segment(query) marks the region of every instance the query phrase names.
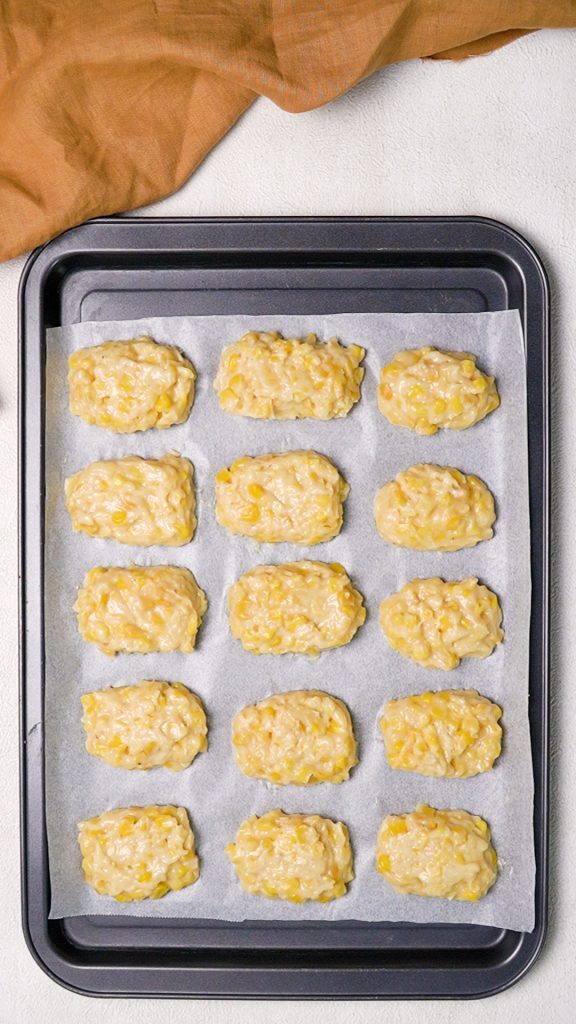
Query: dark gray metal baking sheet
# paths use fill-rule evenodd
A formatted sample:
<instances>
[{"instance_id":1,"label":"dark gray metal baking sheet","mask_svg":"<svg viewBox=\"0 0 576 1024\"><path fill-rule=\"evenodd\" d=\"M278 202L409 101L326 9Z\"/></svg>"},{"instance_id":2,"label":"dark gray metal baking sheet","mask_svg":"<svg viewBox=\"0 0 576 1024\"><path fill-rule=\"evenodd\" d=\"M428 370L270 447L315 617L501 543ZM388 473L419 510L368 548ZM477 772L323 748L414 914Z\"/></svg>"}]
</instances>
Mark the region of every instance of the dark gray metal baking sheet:
<instances>
[{"instance_id":1,"label":"dark gray metal baking sheet","mask_svg":"<svg viewBox=\"0 0 576 1024\"><path fill-rule=\"evenodd\" d=\"M547 797L548 494L548 294L545 273L536 254L522 238L503 225L476 218L423 218L212 220L113 218L88 223L63 235L30 257L21 284L21 547L23 920L29 948L47 972L63 984L88 994L293 998L462 998L487 995L513 983L530 967L543 943L546 921ZM90 917L48 921L49 884L44 817L43 740L43 616L50 613L42 604L43 487L43 377L46 327L86 320L184 314L396 311L466 312L519 308L525 332L528 398L533 597L530 650L530 714L535 782L535 833L537 864L536 929L529 934L473 926L449 927L356 923L304 924L155 921Z\"/></svg>"}]
</instances>

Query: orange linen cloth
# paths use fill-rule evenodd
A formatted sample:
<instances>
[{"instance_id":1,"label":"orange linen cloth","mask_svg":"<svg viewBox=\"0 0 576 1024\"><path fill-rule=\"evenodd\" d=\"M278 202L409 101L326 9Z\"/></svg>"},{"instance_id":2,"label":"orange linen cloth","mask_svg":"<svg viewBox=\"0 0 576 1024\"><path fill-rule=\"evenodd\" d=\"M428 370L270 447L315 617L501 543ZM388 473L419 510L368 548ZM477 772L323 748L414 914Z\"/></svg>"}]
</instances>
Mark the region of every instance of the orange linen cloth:
<instances>
[{"instance_id":1,"label":"orange linen cloth","mask_svg":"<svg viewBox=\"0 0 576 1024\"><path fill-rule=\"evenodd\" d=\"M576 0L242 0L0 0L0 260L11 257L88 218L143 206L175 191L259 93L288 111L304 111L328 102L383 65L421 56L459 58L484 53L538 27L576 27ZM266 174L266 154L262 155L262 173Z\"/></svg>"}]
</instances>

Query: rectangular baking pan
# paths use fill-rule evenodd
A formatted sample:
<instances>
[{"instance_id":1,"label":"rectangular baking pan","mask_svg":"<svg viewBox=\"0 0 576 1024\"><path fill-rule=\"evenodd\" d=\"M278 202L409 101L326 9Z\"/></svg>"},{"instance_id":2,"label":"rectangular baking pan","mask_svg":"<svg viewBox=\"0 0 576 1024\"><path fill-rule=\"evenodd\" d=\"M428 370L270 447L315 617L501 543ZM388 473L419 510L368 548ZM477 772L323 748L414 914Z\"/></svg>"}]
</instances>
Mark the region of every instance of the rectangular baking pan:
<instances>
[{"instance_id":1,"label":"rectangular baking pan","mask_svg":"<svg viewBox=\"0 0 576 1024\"><path fill-rule=\"evenodd\" d=\"M549 318L547 277L537 254L521 236L502 224L479 218L108 219L95 220L65 233L30 256L22 275L20 296L21 702L22 889L24 933L31 953L51 978L71 989L89 995L244 998L472 998L497 993L518 980L533 965L545 938L547 905L548 727L549 397L548 366ZM536 926L531 934L486 927L347 922L305 923L189 921L96 916L49 920L50 888L45 822L43 700L44 675L43 622L50 612L43 604L44 430L45 328L79 321L191 314L269 314L395 311L469 312L519 308L525 331L530 479L532 602L530 641L530 719L535 782Z\"/></svg>"}]
</instances>

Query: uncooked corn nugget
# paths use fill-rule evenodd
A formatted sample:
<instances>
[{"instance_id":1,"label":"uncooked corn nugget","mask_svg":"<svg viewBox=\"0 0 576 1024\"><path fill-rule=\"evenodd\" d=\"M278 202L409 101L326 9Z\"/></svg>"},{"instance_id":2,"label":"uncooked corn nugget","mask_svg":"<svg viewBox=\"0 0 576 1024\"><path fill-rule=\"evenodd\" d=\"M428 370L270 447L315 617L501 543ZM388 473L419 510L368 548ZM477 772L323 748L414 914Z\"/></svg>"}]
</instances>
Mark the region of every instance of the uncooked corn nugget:
<instances>
[{"instance_id":1,"label":"uncooked corn nugget","mask_svg":"<svg viewBox=\"0 0 576 1024\"><path fill-rule=\"evenodd\" d=\"M378 393L378 405L381 412L392 424L408 428L422 435L432 435L440 428L463 430L477 423L499 406L500 402L494 378L483 373L476 365L476 356L465 352L451 352L427 346L417 349L400 351L381 371Z\"/></svg>"},{"instance_id":2,"label":"uncooked corn nugget","mask_svg":"<svg viewBox=\"0 0 576 1024\"><path fill-rule=\"evenodd\" d=\"M330 460L314 451L293 451L285 453L240 458L216 474L216 515L218 522L230 532L250 537L259 542L275 543L284 542L309 546L331 540L340 532L343 520L343 503L349 492L349 487Z\"/></svg>"},{"instance_id":3,"label":"uncooked corn nugget","mask_svg":"<svg viewBox=\"0 0 576 1024\"><path fill-rule=\"evenodd\" d=\"M128 433L156 428L162 429L184 422L189 416L194 398L196 372L190 361L175 347L157 343L147 335L130 340L112 341L75 351L70 355L68 379L71 412L89 424L99 426L118 433Z\"/></svg>"},{"instance_id":4,"label":"uncooked corn nugget","mask_svg":"<svg viewBox=\"0 0 576 1024\"><path fill-rule=\"evenodd\" d=\"M145 680L132 685L110 687L82 695L81 700L84 711L82 721L86 734L86 751L113 766L131 770L147 770L161 766L173 771L180 771L188 767L199 753L207 749L207 725L205 713L199 698L182 684L151 680Z\"/></svg>"},{"instance_id":5,"label":"uncooked corn nugget","mask_svg":"<svg viewBox=\"0 0 576 1024\"><path fill-rule=\"evenodd\" d=\"M360 397L360 386L365 372L360 365L365 353L359 345L343 346L334 337L323 344L313 333L302 339L285 339L277 332L262 333L250 332L223 350L214 384L221 408L228 413L262 419L292 419L311 418L324 420L346 416Z\"/></svg>"},{"instance_id":6,"label":"uncooked corn nugget","mask_svg":"<svg viewBox=\"0 0 576 1024\"><path fill-rule=\"evenodd\" d=\"M388 701L379 723L385 745L387 759L392 768L413 772L432 777L467 778L491 770L501 751L502 730L499 724L502 712L499 706L472 690L448 690L436 692L428 692Z\"/></svg>"},{"instance_id":7,"label":"uncooked corn nugget","mask_svg":"<svg viewBox=\"0 0 576 1024\"><path fill-rule=\"evenodd\" d=\"M296 653L313 655L348 643L365 620L366 614L362 596L353 586L343 567L337 563L328 564L314 561L301 561L277 565L260 565L241 576L229 590L230 625L233 635L242 642L244 649L255 654L275 654Z\"/></svg>"},{"instance_id":8,"label":"uncooked corn nugget","mask_svg":"<svg viewBox=\"0 0 576 1024\"><path fill-rule=\"evenodd\" d=\"M189 653L194 649L197 633L207 606L206 597L190 571L181 567L161 565L157 566L118 568L97 567L88 571L74 607L77 614L80 633L86 641L96 644L102 653L112 655L119 653L145 653L178 651Z\"/></svg>"},{"instance_id":9,"label":"uncooked corn nugget","mask_svg":"<svg viewBox=\"0 0 576 1024\"><path fill-rule=\"evenodd\" d=\"M349 778L350 770L357 764L356 745L351 718L346 705L340 700L325 692L313 690L300 690L276 694L241 710L233 719L232 738L237 765L245 775L281 785L307 785L324 782L339 783Z\"/></svg>"},{"instance_id":10,"label":"uncooked corn nugget","mask_svg":"<svg viewBox=\"0 0 576 1024\"><path fill-rule=\"evenodd\" d=\"M496 518L493 496L483 482L475 475L466 475L454 468L420 463L398 474L395 480L384 485L376 494L374 505L375 520L378 531L385 540L394 545L419 550L453 551L473 546L493 536L492 526Z\"/></svg>"},{"instance_id":11,"label":"uncooked corn nugget","mask_svg":"<svg viewBox=\"0 0 576 1024\"><path fill-rule=\"evenodd\" d=\"M398 893L470 901L475 901L484 896L497 879L497 854L492 844L489 826L481 817L459 809L438 810L421 803L413 812L400 815L390 815L384 819L377 839L376 864L379 871Z\"/></svg>"},{"instance_id":12,"label":"uncooked corn nugget","mask_svg":"<svg viewBox=\"0 0 576 1024\"><path fill-rule=\"evenodd\" d=\"M380 624L391 647L423 667L446 670L456 668L463 657L483 658L490 655L496 646L502 642L504 634L501 628L502 614L497 596L474 577L451 583L435 577L427 579L415 579L408 583L398 592L385 599L380 606Z\"/></svg>"},{"instance_id":13,"label":"uncooked corn nugget","mask_svg":"<svg viewBox=\"0 0 576 1024\"><path fill-rule=\"evenodd\" d=\"M323 903L344 895L348 883L353 879L352 854L348 831L342 822L335 822L317 815L287 814L275 808L261 817L253 816L242 823L234 841L227 846L227 853L236 870L241 886L247 893L299 903L310 900Z\"/></svg>"},{"instance_id":14,"label":"uncooked corn nugget","mask_svg":"<svg viewBox=\"0 0 576 1024\"><path fill-rule=\"evenodd\" d=\"M95 537L115 540L120 543L141 546L159 545L174 546L186 544L192 539L196 526L192 463L174 453L155 459L146 459L136 456L128 456L115 460L93 462L65 481L66 502L74 530Z\"/></svg>"},{"instance_id":15,"label":"uncooked corn nugget","mask_svg":"<svg viewBox=\"0 0 576 1024\"><path fill-rule=\"evenodd\" d=\"M195 882L199 875L199 864L195 849L194 836L186 810L182 807L150 805L145 807L133 806L110 810L78 824L78 840L82 857L82 866L87 884L98 894L112 897L120 902L138 901L146 898L157 899L169 892L179 890Z\"/></svg>"}]
</instances>

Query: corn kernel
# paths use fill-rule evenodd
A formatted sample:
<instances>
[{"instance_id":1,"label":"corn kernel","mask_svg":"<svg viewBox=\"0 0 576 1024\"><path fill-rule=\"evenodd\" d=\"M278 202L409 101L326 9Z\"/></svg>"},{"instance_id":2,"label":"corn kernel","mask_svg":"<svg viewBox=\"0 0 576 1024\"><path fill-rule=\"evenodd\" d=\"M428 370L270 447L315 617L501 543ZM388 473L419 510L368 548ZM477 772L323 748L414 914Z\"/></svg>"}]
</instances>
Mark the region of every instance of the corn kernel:
<instances>
[{"instance_id":1,"label":"corn kernel","mask_svg":"<svg viewBox=\"0 0 576 1024\"><path fill-rule=\"evenodd\" d=\"M156 411L161 412L168 412L172 406L172 402L168 394L164 393L165 394L160 395L155 404Z\"/></svg>"}]
</instances>

